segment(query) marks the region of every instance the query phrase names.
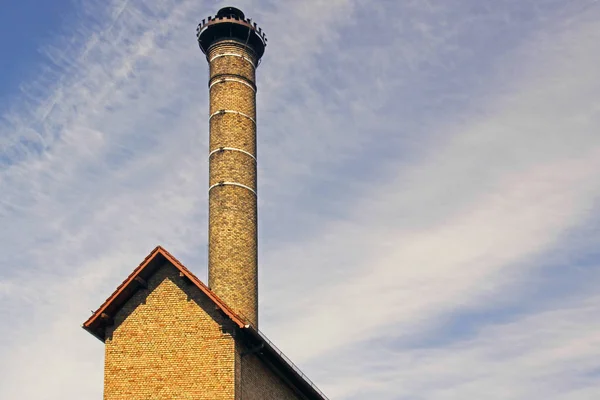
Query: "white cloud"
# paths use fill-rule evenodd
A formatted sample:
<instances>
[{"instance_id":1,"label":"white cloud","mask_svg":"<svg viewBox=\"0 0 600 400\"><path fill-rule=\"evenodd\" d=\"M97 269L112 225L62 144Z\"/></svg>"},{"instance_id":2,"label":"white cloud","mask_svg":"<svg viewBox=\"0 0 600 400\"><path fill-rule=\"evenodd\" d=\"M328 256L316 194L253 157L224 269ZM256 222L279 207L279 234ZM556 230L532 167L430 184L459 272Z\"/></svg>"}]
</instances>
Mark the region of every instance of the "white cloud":
<instances>
[{"instance_id":1,"label":"white cloud","mask_svg":"<svg viewBox=\"0 0 600 400\"><path fill-rule=\"evenodd\" d=\"M305 2L242 2L238 5L262 25L270 40L259 74L261 253L261 326L335 398L462 398L494 392L500 398L588 398L598 388L579 374L594 368L597 299L582 291L568 308L554 301L501 324L483 321L468 338L447 338L448 344L417 349L406 344L416 337L434 335L453 314L512 304L524 296L524 277L543 272L543 260L549 252L567 253L580 244L566 240L570 232L594 220L600 187L595 177L600 153L597 53L599 30L593 22L599 10L590 3L584 13L568 5L551 15L540 6L535 31L494 53L492 28L470 42L463 38L500 19L493 8L472 11L467 1L450 8L431 2L382 2L377 6L354 1L315 1ZM0 329L10 340L0 345L1 398L84 398L100 396L102 381L102 346L78 326L155 244L161 243L201 277L205 274L207 133L206 65L193 37L196 22L219 6L190 0L144 4L134 1L112 2L109 6L82 8L83 19L47 53L52 67L41 75L39 82L27 85L0 127L0 154L11 157L10 165L0 165L0 217L13 229L0 231L0 242L6 257L0 277L1 315L15 322ZM507 26L521 33L528 19L512 13L506 4ZM477 57L495 58L492 66L472 66ZM19 144L25 136L43 150ZM539 385L545 385L544 396L534 396ZM397 24L384 25L392 14ZM405 344L388 347L390 339Z\"/></svg>"},{"instance_id":2,"label":"white cloud","mask_svg":"<svg viewBox=\"0 0 600 400\"><path fill-rule=\"evenodd\" d=\"M366 389L380 398L417 398L456 399L468 396L496 399L538 397L587 399L586 394L599 392L593 376L577 375L598 368L597 347L598 325L594 323L598 315L598 298L592 294L588 299L564 304L553 310L515 319L509 322L481 328L473 338L443 347L421 348L393 348L383 345L373 345L363 364L351 363L348 355L341 355L341 378L332 377L331 390L339 396L349 396Z\"/></svg>"}]
</instances>

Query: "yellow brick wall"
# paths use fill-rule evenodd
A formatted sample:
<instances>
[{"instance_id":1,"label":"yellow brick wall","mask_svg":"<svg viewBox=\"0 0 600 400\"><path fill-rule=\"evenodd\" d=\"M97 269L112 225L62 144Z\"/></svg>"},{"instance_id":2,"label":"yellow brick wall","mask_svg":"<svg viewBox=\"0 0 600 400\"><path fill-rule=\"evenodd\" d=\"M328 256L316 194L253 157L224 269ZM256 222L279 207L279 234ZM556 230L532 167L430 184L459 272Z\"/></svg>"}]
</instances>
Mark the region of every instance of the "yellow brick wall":
<instances>
[{"instance_id":1,"label":"yellow brick wall","mask_svg":"<svg viewBox=\"0 0 600 400\"><path fill-rule=\"evenodd\" d=\"M246 172L255 168L255 161L245 153L234 151L220 151L215 153L211 156L212 162L209 185L213 185L219 181L231 181L240 183L256 190L256 175Z\"/></svg>"},{"instance_id":2,"label":"yellow brick wall","mask_svg":"<svg viewBox=\"0 0 600 400\"><path fill-rule=\"evenodd\" d=\"M256 58L254 54L241 47L238 43L231 41L224 41L211 49L209 56L210 64L210 80L220 75L227 75L233 72L237 75L245 78L252 82L255 82L255 72ZM232 54L237 55L233 57L228 56Z\"/></svg>"},{"instance_id":3,"label":"yellow brick wall","mask_svg":"<svg viewBox=\"0 0 600 400\"><path fill-rule=\"evenodd\" d=\"M239 148L252 154L256 154L255 127L252 121L242 116L235 114L225 114L213 117L210 122L210 146L211 150L217 149L221 147L225 147L235 141Z\"/></svg>"},{"instance_id":4,"label":"yellow brick wall","mask_svg":"<svg viewBox=\"0 0 600 400\"><path fill-rule=\"evenodd\" d=\"M234 110L242 113L255 119L256 114L255 105L255 93L252 88L236 80L218 80L211 88L210 115L220 110Z\"/></svg>"},{"instance_id":5,"label":"yellow brick wall","mask_svg":"<svg viewBox=\"0 0 600 400\"><path fill-rule=\"evenodd\" d=\"M240 400L298 400L302 399L278 376L270 369L254 354L249 354L241 357L241 375L240 377L243 396Z\"/></svg>"},{"instance_id":6,"label":"yellow brick wall","mask_svg":"<svg viewBox=\"0 0 600 400\"><path fill-rule=\"evenodd\" d=\"M247 186L255 192L257 187L256 148L256 108L255 73L256 57L252 50L240 43L230 40L223 40L213 45L208 52L210 68L210 152L225 147L244 151L227 149L213 153L209 160L209 181L211 186L220 182L232 182ZM213 187L209 194L209 286L228 306L254 326L258 325L257 240L257 197L252 191L240 186L226 185ZM225 110L235 112L221 112Z\"/></svg>"},{"instance_id":7,"label":"yellow brick wall","mask_svg":"<svg viewBox=\"0 0 600 400\"><path fill-rule=\"evenodd\" d=\"M149 281L149 288L139 290L115 316L115 325L108 330L105 345L105 371L104 400L171 400L178 399L211 400L234 400L235 384L235 342L230 335L222 333L220 324L224 319L215 308L214 304L194 286L186 283L171 264L158 270Z\"/></svg>"}]
</instances>

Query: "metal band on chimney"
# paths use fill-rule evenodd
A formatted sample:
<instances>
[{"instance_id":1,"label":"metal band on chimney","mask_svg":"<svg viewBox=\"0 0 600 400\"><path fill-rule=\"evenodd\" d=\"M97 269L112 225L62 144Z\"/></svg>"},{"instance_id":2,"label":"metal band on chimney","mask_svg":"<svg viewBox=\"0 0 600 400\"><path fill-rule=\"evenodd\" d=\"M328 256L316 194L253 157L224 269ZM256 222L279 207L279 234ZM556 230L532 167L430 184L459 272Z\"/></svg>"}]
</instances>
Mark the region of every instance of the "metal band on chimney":
<instances>
[{"instance_id":1,"label":"metal band on chimney","mask_svg":"<svg viewBox=\"0 0 600 400\"><path fill-rule=\"evenodd\" d=\"M248 115L244 113L234 110L218 110L209 116L209 121L215 116L220 114L231 113L237 114L247 118L250 119L256 126L256 122L255 119Z\"/></svg>"},{"instance_id":2,"label":"metal band on chimney","mask_svg":"<svg viewBox=\"0 0 600 400\"><path fill-rule=\"evenodd\" d=\"M211 89L214 85L218 83L228 82L235 82L243 84L249 87L255 92L256 92L256 88L254 85L243 79L232 77L226 77L222 78L219 78L212 81L209 85L209 89Z\"/></svg>"},{"instance_id":3,"label":"metal band on chimney","mask_svg":"<svg viewBox=\"0 0 600 400\"><path fill-rule=\"evenodd\" d=\"M209 158L215 153L225 151L235 151L243 153L247 155L252 158L256 163L257 161L257 160L255 156L249 152L246 151L238 148L228 147L220 147L210 152L208 156Z\"/></svg>"},{"instance_id":4,"label":"metal band on chimney","mask_svg":"<svg viewBox=\"0 0 600 400\"><path fill-rule=\"evenodd\" d=\"M219 182L210 186L208 190L210 192L215 187L228 185L241 187L250 191L256 196L257 196L257 192L255 190L248 186L240 183L234 182L230 182L224 181L226 182Z\"/></svg>"}]
</instances>

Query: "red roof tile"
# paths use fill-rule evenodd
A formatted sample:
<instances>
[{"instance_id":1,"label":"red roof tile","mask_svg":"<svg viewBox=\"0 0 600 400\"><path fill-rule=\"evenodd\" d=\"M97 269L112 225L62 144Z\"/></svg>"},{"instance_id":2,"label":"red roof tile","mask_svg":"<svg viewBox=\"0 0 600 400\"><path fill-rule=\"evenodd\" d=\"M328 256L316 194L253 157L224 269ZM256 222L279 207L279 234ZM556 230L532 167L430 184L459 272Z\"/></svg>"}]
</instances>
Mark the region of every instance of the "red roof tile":
<instances>
[{"instance_id":1,"label":"red roof tile","mask_svg":"<svg viewBox=\"0 0 600 400\"><path fill-rule=\"evenodd\" d=\"M102 315L112 317L139 288L141 284L135 279L139 277L145 279L151 275L156 269L166 261L170 262L174 266L200 290L208 297L235 323L241 328L248 324L232 310L214 293L191 272L173 256L161 246L157 246L142 262L117 288L113 293L92 315L83 325L84 330L85 329L104 342L105 337L104 335L105 325Z\"/></svg>"}]
</instances>

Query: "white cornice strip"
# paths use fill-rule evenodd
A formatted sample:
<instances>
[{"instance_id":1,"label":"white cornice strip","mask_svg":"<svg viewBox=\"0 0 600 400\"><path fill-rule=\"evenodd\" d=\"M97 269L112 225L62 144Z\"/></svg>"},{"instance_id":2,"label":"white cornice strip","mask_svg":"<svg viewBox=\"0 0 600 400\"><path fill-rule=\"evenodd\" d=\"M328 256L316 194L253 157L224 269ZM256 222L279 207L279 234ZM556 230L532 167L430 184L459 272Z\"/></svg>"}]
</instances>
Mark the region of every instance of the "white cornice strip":
<instances>
[{"instance_id":1,"label":"white cornice strip","mask_svg":"<svg viewBox=\"0 0 600 400\"><path fill-rule=\"evenodd\" d=\"M239 57L251 64L256 70L256 66L251 60L244 56L240 54L232 53L223 53L215 56L208 60L211 62L217 58L227 56L234 56Z\"/></svg>"},{"instance_id":2,"label":"white cornice strip","mask_svg":"<svg viewBox=\"0 0 600 400\"><path fill-rule=\"evenodd\" d=\"M256 163L257 161L257 160L255 156L249 152L246 151L238 148L226 147L220 147L210 152L208 156L209 158L215 153L226 150L231 151L235 151L243 153L247 155L252 158Z\"/></svg>"},{"instance_id":3,"label":"white cornice strip","mask_svg":"<svg viewBox=\"0 0 600 400\"><path fill-rule=\"evenodd\" d=\"M226 82L228 81L241 83L249 87L256 93L256 89L253 85L246 81L242 79L231 77L223 77L225 78L220 78L216 80L215 80L209 84L209 89L211 89L215 84L220 83Z\"/></svg>"},{"instance_id":4,"label":"white cornice strip","mask_svg":"<svg viewBox=\"0 0 600 400\"><path fill-rule=\"evenodd\" d=\"M236 186L244 188L250 191L256 196L257 194L255 190L248 186L235 182L219 182L209 187L208 191L210 192L214 187L228 185Z\"/></svg>"},{"instance_id":5,"label":"white cornice strip","mask_svg":"<svg viewBox=\"0 0 600 400\"><path fill-rule=\"evenodd\" d=\"M238 111L232 110L218 110L209 116L209 122L215 115L227 113L231 113L238 114L249 119L256 125L256 123L255 119L248 115L244 113Z\"/></svg>"}]
</instances>

